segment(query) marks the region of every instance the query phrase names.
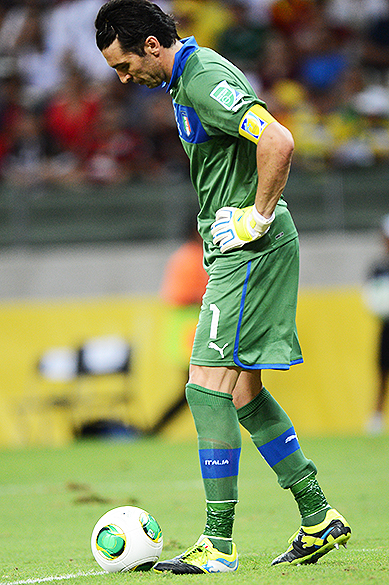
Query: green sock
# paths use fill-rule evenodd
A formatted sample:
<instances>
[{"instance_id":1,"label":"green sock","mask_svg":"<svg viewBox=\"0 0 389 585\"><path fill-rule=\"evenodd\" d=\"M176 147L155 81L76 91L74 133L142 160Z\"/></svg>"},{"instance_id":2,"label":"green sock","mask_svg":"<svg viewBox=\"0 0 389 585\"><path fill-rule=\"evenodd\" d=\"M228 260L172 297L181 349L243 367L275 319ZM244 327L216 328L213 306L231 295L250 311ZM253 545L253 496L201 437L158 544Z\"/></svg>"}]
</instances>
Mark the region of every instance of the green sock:
<instances>
[{"instance_id":1,"label":"green sock","mask_svg":"<svg viewBox=\"0 0 389 585\"><path fill-rule=\"evenodd\" d=\"M307 526L314 525L322 521L329 506L321 489L315 477L317 471L313 462L305 457L299 445L298 440L291 421L287 414L264 387L259 395L248 404L238 410L238 417L240 422L249 432L254 443L264 458L276 474L280 485L285 489L291 489L300 511L303 525Z\"/></svg>"},{"instance_id":2,"label":"green sock","mask_svg":"<svg viewBox=\"0 0 389 585\"><path fill-rule=\"evenodd\" d=\"M207 505L207 518L204 533L219 550L228 554L232 552L232 532L234 517L234 510L238 497L238 488L237 483L241 445L241 437L237 413L232 401L232 396L227 394L203 388L193 384L186 384L186 397L193 416L198 436L199 457Z\"/></svg>"},{"instance_id":3,"label":"green sock","mask_svg":"<svg viewBox=\"0 0 389 585\"><path fill-rule=\"evenodd\" d=\"M327 512L331 507L328 503L317 481L314 473L312 473L301 480L291 487L292 492L298 505L302 520L302 526L313 526L323 521L325 518Z\"/></svg>"},{"instance_id":4,"label":"green sock","mask_svg":"<svg viewBox=\"0 0 389 585\"><path fill-rule=\"evenodd\" d=\"M235 502L227 502L215 503L207 502L207 516L206 523L203 534L208 537L218 550L227 554L231 554L232 550L232 533L235 514Z\"/></svg>"}]
</instances>

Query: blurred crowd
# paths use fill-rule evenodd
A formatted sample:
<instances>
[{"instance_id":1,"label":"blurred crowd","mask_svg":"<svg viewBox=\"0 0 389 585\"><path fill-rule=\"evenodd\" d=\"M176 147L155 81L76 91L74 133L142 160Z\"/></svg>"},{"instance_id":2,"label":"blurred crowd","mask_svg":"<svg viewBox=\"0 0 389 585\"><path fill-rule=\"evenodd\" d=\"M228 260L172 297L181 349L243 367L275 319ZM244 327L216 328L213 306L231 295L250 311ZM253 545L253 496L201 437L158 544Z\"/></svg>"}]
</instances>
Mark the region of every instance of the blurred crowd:
<instances>
[{"instance_id":1,"label":"blurred crowd","mask_svg":"<svg viewBox=\"0 0 389 585\"><path fill-rule=\"evenodd\" d=\"M132 84L122 85L95 46L93 21L103 0L2 0L0 8L0 182L25 186L41 184L117 184L139 179L179 179L188 177L187 160L179 142L169 95L162 89L151 90ZM274 116L293 131L296 144L294 164L304 169L315 171L329 167L370 166L389 159L389 0L156 0L161 7L175 16L181 38L194 34L198 43L219 51L243 70Z\"/></svg>"}]
</instances>

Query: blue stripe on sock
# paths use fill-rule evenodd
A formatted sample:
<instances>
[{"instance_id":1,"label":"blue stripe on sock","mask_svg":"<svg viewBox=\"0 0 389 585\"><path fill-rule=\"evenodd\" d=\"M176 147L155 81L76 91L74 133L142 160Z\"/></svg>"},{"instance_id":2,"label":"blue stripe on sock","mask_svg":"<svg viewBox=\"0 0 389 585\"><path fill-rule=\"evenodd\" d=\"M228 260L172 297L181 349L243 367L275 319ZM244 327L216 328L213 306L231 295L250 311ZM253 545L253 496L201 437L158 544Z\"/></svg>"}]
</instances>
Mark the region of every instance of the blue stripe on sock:
<instances>
[{"instance_id":1,"label":"blue stripe on sock","mask_svg":"<svg viewBox=\"0 0 389 585\"><path fill-rule=\"evenodd\" d=\"M258 448L261 454L268 464L272 467L300 448L300 447L294 428L292 427L279 436Z\"/></svg>"},{"instance_id":2,"label":"blue stripe on sock","mask_svg":"<svg viewBox=\"0 0 389 585\"><path fill-rule=\"evenodd\" d=\"M202 476L205 479L216 479L237 476L239 470L240 448L234 449L200 449L199 453Z\"/></svg>"}]
</instances>

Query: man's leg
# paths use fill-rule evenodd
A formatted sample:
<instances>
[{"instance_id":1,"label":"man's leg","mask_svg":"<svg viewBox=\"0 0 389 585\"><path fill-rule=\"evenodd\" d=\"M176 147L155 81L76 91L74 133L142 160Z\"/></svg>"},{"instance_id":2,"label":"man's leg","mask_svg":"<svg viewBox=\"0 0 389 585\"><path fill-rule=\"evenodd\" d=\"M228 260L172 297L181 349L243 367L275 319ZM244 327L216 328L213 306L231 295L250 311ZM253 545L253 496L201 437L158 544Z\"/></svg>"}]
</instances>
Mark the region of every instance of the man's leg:
<instances>
[{"instance_id":1,"label":"man's leg","mask_svg":"<svg viewBox=\"0 0 389 585\"><path fill-rule=\"evenodd\" d=\"M206 498L206 521L204 530L196 545L179 557L158 563L153 569L160 572L167 571L175 573L198 573L235 571L238 567L238 560L236 548L232 541L232 533L235 511L238 495L237 481L241 444L241 436L237 412L232 399L232 392L239 373L238 368L191 366L189 383L186 388L186 395L194 420L198 436L199 457Z\"/></svg>"},{"instance_id":2,"label":"man's leg","mask_svg":"<svg viewBox=\"0 0 389 585\"><path fill-rule=\"evenodd\" d=\"M377 435L383 433L385 429L385 414L384 409L387 398L388 390L389 366L389 321L385 320L382 323L379 341L378 356L378 385L374 408L373 412L366 425L366 431L372 435Z\"/></svg>"},{"instance_id":3,"label":"man's leg","mask_svg":"<svg viewBox=\"0 0 389 585\"><path fill-rule=\"evenodd\" d=\"M254 443L263 457L276 474L280 485L285 489L291 489L298 482L306 477L314 477L317 470L313 463L305 457L300 447L292 422L286 413L266 389L262 386L260 369L252 371L242 371L238 379L234 392L234 402L237 408L239 421L249 432ZM314 491L317 497L317 501L304 505L300 498L296 499L302 515L302 520L314 524L325 519L325 510L329 507L322 492L314 479L315 485ZM311 520L308 518L314 514Z\"/></svg>"},{"instance_id":4,"label":"man's leg","mask_svg":"<svg viewBox=\"0 0 389 585\"><path fill-rule=\"evenodd\" d=\"M285 489L290 489L299 507L302 528L296 538L297 540L288 551L273 561L274 564L290 562L298 563L307 562L316 562L318 558L339 544L344 544L350 536L350 529L344 518L329 505L316 479L316 468L312 461L306 458L301 449L290 418L265 388L262 387L261 371L242 371L239 376L233 394L240 423L248 430L254 443L264 458L277 475L279 484ZM303 542L308 542L313 543L309 546Z\"/></svg>"}]
</instances>

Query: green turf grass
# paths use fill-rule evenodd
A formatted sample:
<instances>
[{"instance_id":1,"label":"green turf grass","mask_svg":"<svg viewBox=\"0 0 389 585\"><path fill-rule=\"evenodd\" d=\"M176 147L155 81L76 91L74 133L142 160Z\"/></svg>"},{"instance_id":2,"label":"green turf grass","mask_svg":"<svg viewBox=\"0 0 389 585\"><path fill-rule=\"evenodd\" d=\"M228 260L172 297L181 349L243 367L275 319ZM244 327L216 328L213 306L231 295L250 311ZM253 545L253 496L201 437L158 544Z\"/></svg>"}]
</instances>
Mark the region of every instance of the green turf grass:
<instances>
[{"instance_id":1,"label":"green turf grass","mask_svg":"<svg viewBox=\"0 0 389 585\"><path fill-rule=\"evenodd\" d=\"M98 573L100 569L90 553L90 534L97 519L110 508L130 504L144 508L156 517L163 529L165 543L161 558L170 558L195 542L204 525L205 509L195 441L188 444L173 444L160 439L147 439L130 443L94 441L77 443L65 449L36 449L0 451L0 584L71 575L88 572ZM212 579L220 585L227 583L271 585L354 584L385 585L389 584L389 515L388 506L389 472L389 436L376 438L345 438L307 439L301 441L306 455L314 460L319 469L318 478L331 504L344 514L352 526L353 534L346 550L333 551L321 559L317 565L292 567L270 567L271 560L286 549L288 537L298 528L299 520L296 506L290 493L279 488L275 477L250 442L244 442L241 461L240 492L234 535L240 555L240 568L236 574L178 576L141 573L78 576L58 582L84 585L186 583Z\"/></svg>"}]
</instances>

